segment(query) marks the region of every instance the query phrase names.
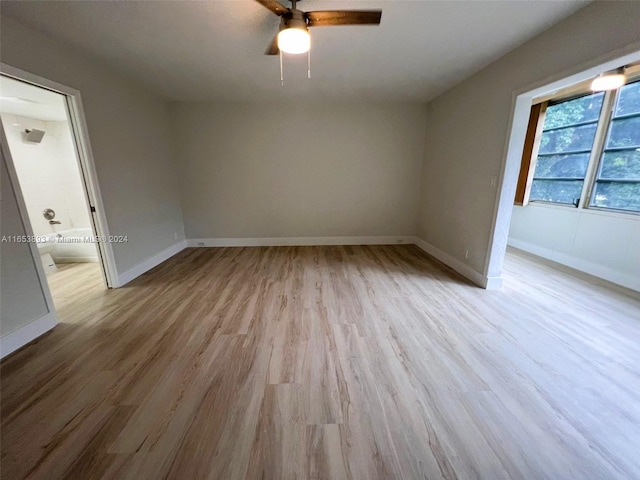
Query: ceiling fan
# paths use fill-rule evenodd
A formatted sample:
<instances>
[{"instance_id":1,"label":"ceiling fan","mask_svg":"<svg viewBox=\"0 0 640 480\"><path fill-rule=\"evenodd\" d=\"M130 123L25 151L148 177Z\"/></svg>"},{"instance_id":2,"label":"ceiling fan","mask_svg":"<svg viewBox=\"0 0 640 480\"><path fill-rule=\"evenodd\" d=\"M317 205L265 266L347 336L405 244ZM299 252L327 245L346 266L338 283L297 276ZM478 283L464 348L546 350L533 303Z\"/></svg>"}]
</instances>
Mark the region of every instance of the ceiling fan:
<instances>
[{"instance_id":1,"label":"ceiling fan","mask_svg":"<svg viewBox=\"0 0 640 480\"><path fill-rule=\"evenodd\" d=\"M310 36L308 31L309 27L348 25L380 25L382 10L359 10L349 11L345 10L304 12L296 8L297 0L290 0L293 8L288 8L275 0L255 0L281 18L279 31L265 52L266 55L277 55L281 52L296 54L309 52L310 46Z\"/></svg>"}]
</instances>

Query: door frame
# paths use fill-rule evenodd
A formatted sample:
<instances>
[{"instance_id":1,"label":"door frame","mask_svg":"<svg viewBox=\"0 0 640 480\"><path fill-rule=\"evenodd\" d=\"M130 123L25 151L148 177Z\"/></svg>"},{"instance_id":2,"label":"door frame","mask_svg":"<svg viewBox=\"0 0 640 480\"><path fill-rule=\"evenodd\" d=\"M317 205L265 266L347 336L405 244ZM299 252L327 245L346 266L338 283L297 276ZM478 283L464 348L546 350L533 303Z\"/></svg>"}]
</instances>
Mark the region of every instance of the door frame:
<instances>
[{"instance_id":1,"label":"door frame","mask_svg":"<svg viewBox=\"0 0 640 480\"><path fill-rule=\"evenodd\" d=\"M572 71L559 74L513 92L512 99L511 113L505 146L500 178L494 208L492 230L485 260L484 276L486 284L485 288L493 290L503 288L502 268L507 249L509 230L514 204L514 200L529 116L533 99L588 80L603 72L611 70L620 66L640 61L640 43L635 43L625 48L618 50L576 67Z\"/></svg>"},{"instance_id":2,"label":"door frame","mask_svg":"<svg viewBox=\"0 0 640 480\"><path fill-rule=\"evenodd\" d=\"M61 94L65 96L70 127L74 140L79 171L83 180L83 188L88 209L92 223L91 227L95 237L104 240L110 238L109 230L90 142L80 91L0 62L0 74L23 82ZM33 232L11 154L4 130L1 139L4 156L9 173L9 178L18 198L18 205L27 235L33 237ZM97 251L106 288L119 288L118 274L111 242L106 241L96 242ZM38 268L38 274L48 301L51 297L44 268ZM40 256L34 243L31 247L32 254L37 265L41 263Z\"/></svg>"}]
</instances>

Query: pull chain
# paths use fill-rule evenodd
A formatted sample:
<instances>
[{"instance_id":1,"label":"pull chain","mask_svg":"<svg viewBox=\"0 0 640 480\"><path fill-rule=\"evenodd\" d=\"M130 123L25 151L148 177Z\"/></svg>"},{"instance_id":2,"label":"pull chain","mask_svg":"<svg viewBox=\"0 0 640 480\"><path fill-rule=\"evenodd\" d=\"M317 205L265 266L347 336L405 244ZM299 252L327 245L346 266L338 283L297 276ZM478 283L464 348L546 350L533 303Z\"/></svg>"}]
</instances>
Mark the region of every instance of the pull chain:
<instances>
[{"instance_id":1,"label":"pull chain","mask_svg":"<svg viewBox=\"0 0 640 480\"><path fill-rule=\"evenodd\" d=\"M284 86L283 71L283 63L282 50L279 50L280 64L280 72L281 82L281 86Z\"/></svg>"},{"instance_id":2,"label":"pull chain","mask_svg":"<svg viewBox=\"0 0 640 480\"><path fill-rule=\"evenodd\" d=\"M311 77L310 57L310 48L307 53L308 53L308 79L312 78Z\"/></svg>"}]
</instances>

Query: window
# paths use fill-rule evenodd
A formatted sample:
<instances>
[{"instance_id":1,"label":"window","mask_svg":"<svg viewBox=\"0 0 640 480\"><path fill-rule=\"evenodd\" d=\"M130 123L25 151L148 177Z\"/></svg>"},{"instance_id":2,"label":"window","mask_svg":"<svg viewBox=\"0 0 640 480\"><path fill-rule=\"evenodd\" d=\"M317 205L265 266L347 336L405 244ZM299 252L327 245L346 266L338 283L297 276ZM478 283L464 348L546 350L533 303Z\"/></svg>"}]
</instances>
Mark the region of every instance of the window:
<instances>
[{"instance_id":1,"label":"window","mask_svg":"<svg viewBox=\"0 0 640 480\"><path fill-rule=\"evenodd\" d=\"M595 190L591 200L591 206L634 211L640 211L640 81L636 81L621 88L617 97L596 179Z\"/></svg>"},{"instance_id":2,"label":"window","mask_svg":"<svg viewBox=\"0 0 640 480\"><path fill-rule=\"evenodd\" d=\"M613 209L623 212L640 212L640 80L636 79L619 89L606 92L574 94L572 98L549 101L533 107L523 157L523 169L519 183L523 185L516 196L516 204L526 205L527 201L550 202L583 208ZM529 172L531 158L535 159L533 172Z\"/></svg>"},{"instance_id":3,"label":"window","mask_svg":"<svg viewBox=\"0 0 640 480\"><path fill-rule=\"evenodd\" d=\"M530 200L538 200L577 205L582 192L604 98L604 93L597 93L554 104L550 104L547 108L530 196Z\"/></svg>"}]
</instances>

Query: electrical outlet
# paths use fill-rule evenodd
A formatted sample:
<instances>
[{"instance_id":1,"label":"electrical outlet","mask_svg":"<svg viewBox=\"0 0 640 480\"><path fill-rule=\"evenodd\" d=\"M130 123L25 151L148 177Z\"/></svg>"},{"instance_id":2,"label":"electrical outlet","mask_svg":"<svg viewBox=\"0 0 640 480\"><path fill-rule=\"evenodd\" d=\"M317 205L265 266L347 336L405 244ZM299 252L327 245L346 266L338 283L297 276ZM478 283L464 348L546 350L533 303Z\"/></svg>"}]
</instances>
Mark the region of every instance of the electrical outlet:
<instances>
[{"instance_id":1,"label":"electrical outlet","mask_svg":"<svg viewBox=\"0 0 640 480\"><path fill-rule=\"evenodd\" d=\"M205 243L203 242L199 242L196 244L200 247L204 247L205 245Z\"/></svg>"},{"instance_id":2,"label":"electrical outlet","mask_svg":"<svg viewBox=\"0 0 640 480\"><path fill-rule=\"evenodd\" d=\"M174 240L178 240L178 233L176 232L174 232Z\"/></svg>"},{"instance_id":3,"label":"electrical outlet","mask_svg":"<svg viewBox=\"0 0 640 480\"><path fill-rule=\"evenodd\" d=\"M396 241L398 244L402 244L403 243L403 239L397 239Z\"/></svg>"},{"instance_id":4,"label":"electrical outlet","mask_svg":"<svg viewBox=\"0 0 640 480\"><path fill-rule=\"evenodd\" d=\"M491 187L496 187L497 183L497 176L492 176L491 179Z\"/></svg>"},{"instance_id":5,"label":"electrical outlet","mask_svg":"<svg viewBox=\"0 0 640 480\"><path fill-rule=\"evenodd\" d=\"M468 259L469 251L467 248L465 251L465 260Z\"/></svg>"}]
</instances>

